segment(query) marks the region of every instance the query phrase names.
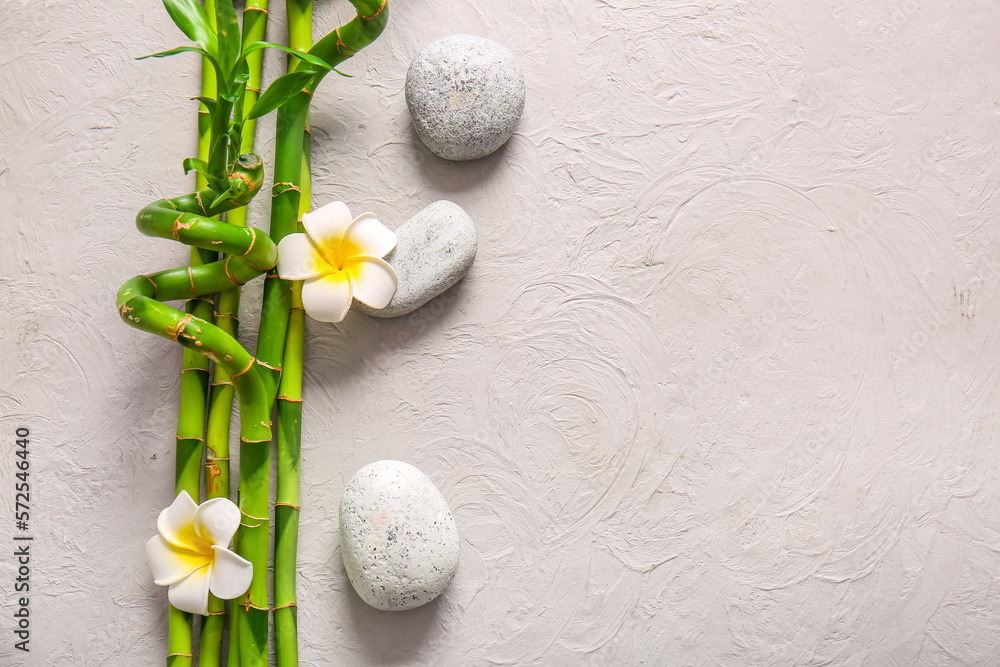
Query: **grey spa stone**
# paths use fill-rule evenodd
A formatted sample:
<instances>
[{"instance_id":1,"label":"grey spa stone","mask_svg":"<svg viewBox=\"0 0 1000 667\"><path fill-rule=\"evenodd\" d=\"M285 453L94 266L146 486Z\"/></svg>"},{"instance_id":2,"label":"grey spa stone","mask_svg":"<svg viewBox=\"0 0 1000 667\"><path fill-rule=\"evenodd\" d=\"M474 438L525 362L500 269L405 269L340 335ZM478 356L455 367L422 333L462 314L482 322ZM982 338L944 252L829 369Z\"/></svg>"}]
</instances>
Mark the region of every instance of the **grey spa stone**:
<instances>
[{"instance_id":1,"label":"grey spa stone","mask_svg":"<svg viewBox=\"0 0 1000 667\"><path fill-rule=\"evenodd\" d=\"M422 210L396 230L397 246L385 259L395 270L398 280L397 291L388 305L382 309L374 309L356 301L353 307L367 315L382 318L396 317L408 314L444 292L462 278L472 265L477 251L477 238L475 226L469 215L458 204L445 200L439 200Z\"/></svg>"},{"instance_id":2,"label":"grey spa stone","mask_svg":"<svg viewBox=\"0 0 1000 667\"><path fill-rule=\"evenodd\" d=\"M349 578L358 595L368 604L380 610L405 610L420 606L434 599L449 585L459 565L460 542L455 522L445 499L428 477L415 467L399 461L385 460L365 465L351 478L344 491L339 510L342 557Z\"/></svg>"},{"instance_id":3,"label":"grey spa stone","mask_svg":"<svg viewBox=\"0 0 1000 667\"><path fill-rule=\"evenodd\" d=\"M525 96L524 79L511 53L501 45L486 38L459 34L442 38L425 47L411 62L406 76L405 95L416 132L425 145L441 158L458 161L481 158L495 151L509 139L523 111Z\"/></svg>"}]
</instances>

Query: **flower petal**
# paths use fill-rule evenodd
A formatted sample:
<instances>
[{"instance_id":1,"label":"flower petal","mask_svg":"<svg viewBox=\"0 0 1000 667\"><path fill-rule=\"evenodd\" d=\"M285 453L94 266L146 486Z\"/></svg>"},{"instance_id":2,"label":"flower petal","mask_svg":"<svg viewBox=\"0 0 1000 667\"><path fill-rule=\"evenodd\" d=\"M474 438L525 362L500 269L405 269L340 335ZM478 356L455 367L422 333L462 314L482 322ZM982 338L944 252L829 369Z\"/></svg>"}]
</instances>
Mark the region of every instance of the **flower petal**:
<instances>
[{"instance_id":1,"label":"flower petal","mask_svg":"<svg viewBox=\"0 0 1000 667\"><path fill-rule=\"evenodd\" d=\"M309 238L306 234L296 233L285 236L278 244L277 249L278 253L277 272L281 278L288 280L303 280L321 275L334 269L320 252L318 248Z\"/></svg>"},{"instance_id":2,"label":"flower petal","mask_svg":"<svg viewBox=\"0 0 1000 667\"><path fill-rule=\"evenodd\" d=\"M168 601L177 609L194 614L208 615L209 586L212 573L212 566L208 565L191 573L184 579L170 586L168 593Z\"/></svg>"},{"instance_id":3,"label":"flower petal","mask_svg":"<svg viewBox=\"0 0 1000 667\"><path fill-rule=\"evenodd\" d=\"M241 522L241 514L239 508L230 499L221 497L207 500L198 507L193 519L195 530L201 538L212 545L228 546L236 532Z\"/></svg>"},{"instance_id":4,"label":"flower petal","mask_svg":"<svg viewBox=\"0 0 1000 667\"><path fill-rule=\"evenodd\" d=\"M339 201L335 201L302 216L302 222L308 235L317 246L323 249L336 249L353 221L350 211L346 204ZM327 254L327 260L332 262L333 254Z\"/></svg>"},{"instance_id":5,"label":"flower petal","mask_svg":"<svg viewBox=\"0 0 1000 667\"><path fill-rule=\"evenodd\" d=\"M303 283L302 294L303 306L307 314L315 320L327 322L339 322L343 320L349 309L352 301L351 282L346 272L340 271L308 280Z\"/></svg>"},{"instance_id":6,"label":"flower petal","mask_svg":"<svg viewBox=\"0 0 1000 667\"><path fill-rule=\"evenodd\" d=\"M158 531L163 538L176 546L189 548L198 551L198 541L193 528L193 517L198 506L186 491L181 491L169 507L165 508L158 516L157 525Z\"/></svg>"},{"instance_id":7,"label":"flower petal","mask_svg":"<svg viewBox=\"0 0 1000 667\"><path fill-rule=\"evenodd\" d=\"M153 575L155 585L172 585L184 578L196 570L207 565L211 562L211 557L186 549L175 546L157 534L149 540L146 545L147 560Z\"/></svg>"},{"instance_id":8,"label":"flower petal","mask_svg":"<svg viewBox=\"0 0 1000 667\"><path fill-rule=\"evenodd\" d=\"M358 256L382 258L395 248L397 241L396 234L382 223L371 213L364 213L356 218L345 233L343 245L347 246L341 251L345 254L345 259Z\"/></svg>"},{"instance_id":9,"label":"flower petal","mask_svg":"<svg viewBox=\"0 0 1000 667\"><path fill-rule=\"evenodd\" d=\"M239 596L246 592L250 585L253 573L253 566L250 562L231 551L219 546L214 546L215 561L210 584L211 593L221 599L231 599Z\"/></svg>"},{"instance_id":10,"label":"flower petal","mask_svg":"<svg viewBox=\"0 0 1000 667\"><path fill-rule=\"evenodd\" d=\"M392 267L384 260L372 257L361 257L351 260L347 265L344 272L349 275L353 297L368 306L376 309L383 308L389 304L397 288L398 279Z\"/></svg>"}]
</instances>

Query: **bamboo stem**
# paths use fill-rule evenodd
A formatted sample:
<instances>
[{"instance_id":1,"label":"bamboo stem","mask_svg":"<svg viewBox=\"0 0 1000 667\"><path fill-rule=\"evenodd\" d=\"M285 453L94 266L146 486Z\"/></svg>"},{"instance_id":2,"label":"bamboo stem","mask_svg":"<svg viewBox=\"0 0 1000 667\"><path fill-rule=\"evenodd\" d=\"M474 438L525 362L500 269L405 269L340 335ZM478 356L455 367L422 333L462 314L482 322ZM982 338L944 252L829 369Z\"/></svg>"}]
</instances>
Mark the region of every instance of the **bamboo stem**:
<instances>
[{"instance_id":1,"label":"bamboo stem","mask_svg":"<svg viewBox=\"0 0 1000 667\"><path fill-rule=\"evenodd\" d=\"M292 283L273 278L265 283L265 307L257 355L272 362L280 370L280 385L277 391L276 425L278 468L275 514L275 625L278 667L295 667L297 663L297 596L295 592L298 525L300 510L300 466L302 399L302 369L304 338L304 313L301 300L301 282ZM311 170L308 112L309 100L324 74L318 73L304 91L278 111L274 189L270 234L276 243L287 234L301 229L301 216L310 210ZM311 0L288 0L289 46L296 50L310 51L334 65L352 55L380 34L385 25L385 4L352 0L360 16L336 30L314 47L311 43ZM301 68L301 62L289 61L289 72Z\"/></svg>"},{"instance_id":2,"label":"bamboo stem","mask_svg":"<svg viewBox=\"0 0 1000 667\"><path fill-rule=\"evenodd\" d=\"M296 571L297 567L297 543L300 506L300 464L302 397L302 370L304 335L304 312L301 299L302 282L291 283L291 301L282 362L283 366L276 404L277 486L275 509L275 549L274 553L275 625L277 667L296 667L298 663ZM312 0L288 0L289 47L307 52L312 47ZM300 142L301 157L299 183L300 194L295 231L301 231L301 217L311 209L311 151L308 128L308 109L306 115Z\"/></svg>"},{"instance_id":3,"label":"bamboo stem","mask_svg":"<svg viewBox=\"0 0 1000 667\"><path fill-rule=\"evenodd\" d=\"M245 193L223 201L217 207L205 206L204 201L214 201L219 194L210 189L171 199L157 200L141 210L136 219L137 227L148 235L177 239L185 244L228 252L232 257L203 266L173 269L131 279L120 288L117 299L120 316L131 326L171 339L210 358L233 379L240 405L241 442L257 444L269 457L271 401L259 369L253 357L223 330L207 321L179 311L161 302L214 293L235 283L241 284L273 266L277 258L275 246L266 235L250 227L236 228L209 218L248 202L259 189L263 178L263 164L256 155L239 158L232 176L248 185ZM267 529L265 520L263 552L252 540L244 555L254 564L254 580L246 604L256 605L261 596L261 582L266 607L267 552ZM185 639L179 634L170 640L171 662L189 658L191 651L180 646ZM252 505L240 508L247 514L257 509ZM266 472L263 493L266 513ZM266 637L267 617L264 611L264 633ZM254 472L252 456L249 472ZM266 649L262 654L266 662Z\"/></svg>"},{"instance_id":4,"label":"bamboo stem","mask_svg":"<svg viewBox=\"0 0 1000 667\"><path fill-rule=\"evenodd\" d=\"M211 380L208 357L186 349L182 352L182 363L178 423L175 456L175 496L184 490L194 499L200 499L200 476L205 440L205 419L209 385ZM170 667L188 667L193 664L193 615L171 608L168 616L169 656L167 662ZM207 160L211 138L211 121L206 107L200 103L197 120L199 158ZM211 322L213 306L210 296L189 299L184 312ZM201 97L214 97L216 88L215 71L208 61L202 57ZM218 254L210 250L192 247L190 251L190 266L200 266L217 260ZM207 184L202 174L196 174L196 190L203 190ZM205 0L206 9L214 20L214 0ZM205 636L205 622L202 632L202 644Z\"/></svg>"},{"instance_id":5,"label":"bamboo stem","mask_svg":"<svg viewBox=\"0 0 1000 667\"><path fill-rule=\"evenodd\" d=\"M229 437L232 405L236 388L224 369L218 368L212 387L206 435L206 488L208 497L230 497ZM222 600L210 595L209 604L210 615L203 624L200 652L201 667L216 667L221 664L221 645L227 604ZM238 335L238 313L242 289L236 285L220 292L217 299L216 320L219 327L235 339ZM267 15L267 0L248 0L243 15L243 46L265 39ZM259 96L263 51L258 51L247 56L248 78L244 92L244 108L250 108ZM240 153L253 152L255 142L256 120L249 120L243 124ZM245 227L247 222L247 207L240 207L227 213L226 222L237 227ZM239 651L230 651L230 665L234 654L238 664Z\"/></svg>"},{"instance_id":6,"label":"bamboo stem","mask_svg":"<svg viewBox=\"0 0 1000 667\"><path fill-rule=\"evenodd\" d=\"M270 235L276 244L296 227L300 196L299 188L302 142L311 96L327 73L304 61L295 59L289 63L289 71L312 71L316 74L302 92L289 99L277 112L275 161L270 228ZM275 396L281 367L291 299L290 285L273 271L268 273L265 285L257 352L258 361L269 370L264 374L270 390ZM377 38L384 29L389 14L385 0L350 0L359 15L327 35L313 46L310 52L333 66L345 61Z\"/></svg>"}]
</instances>

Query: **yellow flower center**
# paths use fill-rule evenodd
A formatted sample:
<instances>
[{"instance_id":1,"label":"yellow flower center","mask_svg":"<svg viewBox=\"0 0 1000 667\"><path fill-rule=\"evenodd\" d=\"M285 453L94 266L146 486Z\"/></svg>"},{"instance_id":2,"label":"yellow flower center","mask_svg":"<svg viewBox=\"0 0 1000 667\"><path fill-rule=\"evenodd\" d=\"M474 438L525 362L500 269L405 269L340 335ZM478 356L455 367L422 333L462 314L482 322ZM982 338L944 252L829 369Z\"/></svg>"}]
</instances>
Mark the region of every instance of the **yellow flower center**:
<instances>
[{"instance_id":1,"label":"yellow flower center","mask_svg":"<svg viewBox=\"0 0 1000 667\"><path fill-rule=\"evenodd\" d=\"M197 535L193 524L184 527L182 531L178 533L177 537L184 547L201 555L213 561L215 554L211 543Z\"/></svg>"},{"instance_id":2,"label":"yellow flower center","mask_svg":"<svg viewBox=\"0 0 1000 667\"><path fill-rule=\"evenodd\" d=\"M335 246L329 244L324 247L327 256L332 262L332 266L336 269L340 271L344 270L348 264L350 259L363 254L362 249L353 241L348 238L344 238Z\"/></svg>"}]
</instances>

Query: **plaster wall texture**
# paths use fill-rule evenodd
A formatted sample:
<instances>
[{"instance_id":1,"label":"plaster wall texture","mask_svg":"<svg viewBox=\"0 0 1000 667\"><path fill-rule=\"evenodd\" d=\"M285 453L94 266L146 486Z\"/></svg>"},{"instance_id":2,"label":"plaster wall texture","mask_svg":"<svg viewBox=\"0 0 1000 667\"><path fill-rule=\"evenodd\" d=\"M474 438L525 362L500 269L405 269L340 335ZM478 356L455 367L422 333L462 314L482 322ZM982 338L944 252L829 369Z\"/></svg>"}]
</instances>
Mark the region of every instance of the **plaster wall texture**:
<instances>
[{"instance_id":1,"label":"plaster wall texture","mask_svg":"<svg viewBox=\"0 0 1000 667\"><path fill-rule=\"evenodd\" d=\"M999 470L1000 246L995 191L1000 180L1000 5L985 0L923 1L410 0L391 4L390 24L381 40L343 66L355 78L327 80L313 100L315 204L339 198L395 227L436 199L455 200L478 223L479 254L468 276L442 297L402 320L373 320L354 312L339 326L309 323L305 394L299 615L303 664L818 665L1000 664L1000 477ZM141 553L159 511L170 503L180 347L122 325L112 304L119 284L138 273L182 265L187 249L134 231L135 211L154 198L189 191L180 160L193 154L197 65L193 56L135 63L133 57L184 43L157 1L8 0L0 8L0 480L0 507L14 507L14 431L31 429L31 656L12 650L14 560L0 556L0 664L131 665L160 663L166 651L166 594L153 585ZM427 473L449 501L462 537L460 570L438 601L408 613L375 612L354 595L338 554L337 503L346 482L361 465L384 458L408 461ZM488 37L510 48L525 75L528 102L518 130L503 150L473 163L446 163L425 150L411 128L402 89L407 65L424 44L459 31ZM348 3L317 3L317 34L349 18ZM252 347L260 281L248 286L242 325ZM282 6L273 4L271 39L282 42ZM267 160L272 149L273 117L259 127ZM15 526L0 519L0 545L10 545ZM250 216L266 229L266 200ZM272 58L265 76L276 77L282 59Z\"/></svg>"}]
</instances>

